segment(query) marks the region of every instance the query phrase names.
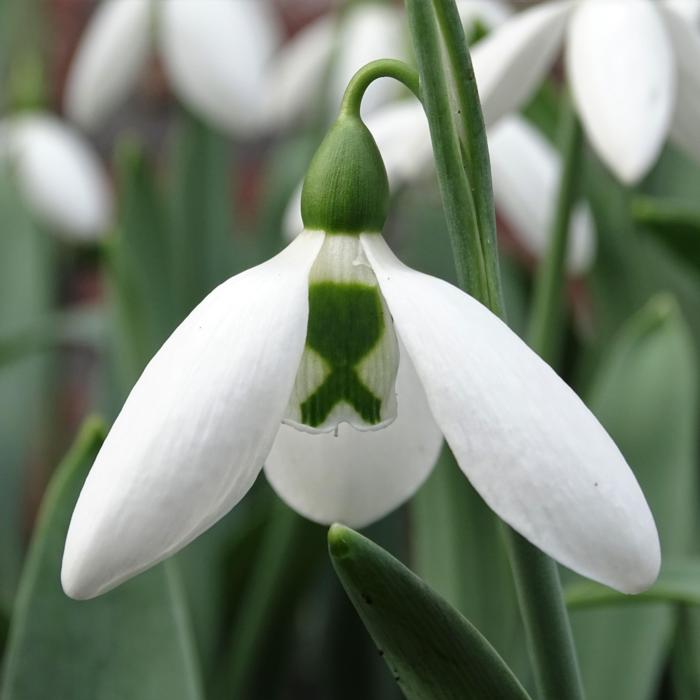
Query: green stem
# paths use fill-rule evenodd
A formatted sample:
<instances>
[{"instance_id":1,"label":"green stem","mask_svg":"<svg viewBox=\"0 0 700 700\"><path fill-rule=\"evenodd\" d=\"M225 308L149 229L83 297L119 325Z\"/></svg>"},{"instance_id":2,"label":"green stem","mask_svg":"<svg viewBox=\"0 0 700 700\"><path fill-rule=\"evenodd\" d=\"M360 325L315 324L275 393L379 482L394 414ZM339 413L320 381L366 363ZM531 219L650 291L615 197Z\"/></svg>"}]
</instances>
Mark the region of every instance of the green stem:
<instances>
[{"instance_id":1,"label":"green stem","mask_svg":"<svg viewBox=\"0 0 700 700\"><path fill-rule=\"evenodd\" d=\"M471 62L454 0L405 0L421 81L423 101L429 121L440 187L455 258L460 286L500 316L504 315L496 242L490 167L484 126ZM531 656L542 700L582 700L583 692L567 611L564 602L556 563L508 527L508 546ZM450 102L438 26L442 36L458 104L457 114L461 114L462 147ZM577 166L566 163L565 172L574 172ZM567 156L572 157L577 151L573 146ZM562 190L569 190L564 177Z\"/></svg>"},{"instance_id":2,"label":"green stem","mask_svg":"<svg viewBox=\"0 0 700 700\"><path fill-rule=\"evenodd\" d=\"M340 110L341 114L347 114L359 117L362 98L369 85L376 79L387 77L395 79L403 84L420 100L419 81L418 73L404 62L392 59L378 59L365 65L356 72L350 81L345 91Z\"/></svg>"},{"instance_id":3,"label":"green stem","mask_svg":"<svg viewBox=\"0 0 700 700\"><path fill-rule=\"evenodd\" d=\"M406 6L420 77L421 95L429 124L438 179L459 284L476 298L496 307L501 307L500 302L492 299L486 261L479 229L479 222L472 192L462 157L462 148L457 127L455 123L444 66L441 56L441 44L435 15L430 3L425 0L406 0Z\"/></svg>"},{"instance_id":4,"label":"green stem","mask_svg":"<svg viewBox=\"0 0 700 700\"><path fill-rule=\"evenodd\" d=\"M462 23L455 2L451 0L434 0L434 6L440 32L445 43L447 58L453 78L452 83L457 102L458 126L463 146L464 165L467 171L478 227L479 239L486 277L485 284L488 294L482 301L497 315L504 317L505 311L503 304L497 244L496 222L487 135L472 63Z\"/></svg>"},{"instance_id":5,"label":"green stem","mask_svg":"<svg viewBox=\"0 0 700 700\"><path fill-rule=\"evenodd\" d=\"M557 565L553 560L512 529L506 526L506 540L516 585L516 589L527 637L528 648L535 673L536 682L541 700L583 700L584 694L571 627L562 591Z\"/></svg>"},{"instance_id":6,"label":"green stem","mask_svg":"<svg viewBox=\"0 0 700 700\"><path fill-rule=\"evenodd\" d=\"M563 167L555 214L549 238L549 248L538 269L528 336L531 347L547 361L554 365L558 353L562 331L562 298L564 294L566 274L566 264L569 229L577 191L582 135L580 126L570 98L566 98L561 119L561 136Z\"/></svg>"}]
</instances>

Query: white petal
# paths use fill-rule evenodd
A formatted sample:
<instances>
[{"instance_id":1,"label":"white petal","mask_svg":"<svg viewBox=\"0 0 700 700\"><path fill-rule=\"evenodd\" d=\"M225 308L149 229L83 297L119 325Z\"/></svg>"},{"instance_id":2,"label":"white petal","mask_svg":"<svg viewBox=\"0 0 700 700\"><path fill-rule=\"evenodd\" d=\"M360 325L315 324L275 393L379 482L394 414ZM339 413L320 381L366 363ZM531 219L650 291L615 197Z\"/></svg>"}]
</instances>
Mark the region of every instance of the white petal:
<instances>
[{"instance_id":1,"label":"white petal","mask_svg":"<svg viewBox=\"0 0 700 700\"><path fill-rule=\"evenodd\" d=\"M691 156L700 162L700 30L672 12L665 12L664 17L675 52L678 71L678 92L671 130L672 140Z\"/></svg>"},{"instance_id":2,"label":"white petal","mask_svg":"<svg viewBox=\"0 0 700 700\"><path fill-rule=\"evenodd\" d=\"M489 131L489 145L495 198L499 211L512 227L514 233L525 248L536 258L541 258L547 250L560 182L561 161L557 152L541 134L538 130L521 117L512 116L503 119ZM592 264L595 248L595 235L590 210L583 202L576 209L571 221L568 256L568 267L571 273L584 273Z\"/></svg>"},{"instance_id":3,"label":"white petal","mask_svg":"<svg viewBox=\"0 0 700 700\"><path fill-rule=\"evenodd\" d=\"M74 598L89 598L110 589L179 550L230 510L250 488L271 448L287 404L306 336L308 273L324 237L320 232L305 232L276 257L221 284L188 316L147 366L127 400L89 474L72 517L63 560L62 581L65 592Z\"/></svg>"},{"instance_id":4,"label":"white petal","mask_svg":"<svg viewBox=\"0 0 700 700\"><path fill-rule=\"evenodd\" d=\"M333 68L330 88L331 108L337 109L348 83L356 71L371 61L382 58L391 58L406 60L408 51L408 38L404 32L404 22L402 13L396 8L375 3L358 3L351 8L341 21L341 27L338 51ZM362 112L365 116L397 94L398 86L397 82L388 78L382 78L372 83L362 100Z\"/></svg>"},{"instance_id":5,"label":"white petal","mask_svg":"<svg viewBox=\"0 0 700 700\"><path fill-rule=\"evenodd\" d=\"M469 296L449 284L407 268L398 261L378 235L362 235L363 243L395 322L396 329L414 363L434 417L467 477L491 508L510 525L552 557L580 573L626 592L636 592L650 585L657 575L660 561L659 543L653 519L635 478L613 441L575 393L498 318Z\"/></svg>"},{"instance_id":6,"label":"white petal","mask_svg":"<svg viewBox=\"0 0 700 700\"><path fill-rule=\"evenodd\" d=\"M661 3L667 8L673 11L692 24L694 24L696 29L697 29L700 22L700 0L661 0Z\"/></svg>"},{"instance_id":7,"label":"white petal","mask_svg":"<svg viewBox=\"0 0 700 700\"><path fill-rule=\"evenodd\" d=\"M65 113L84 128L94 129L126 96L133 86L147 59L150 45L151 19L151 3L147 0L104 0L96 10L81 41L67 78L65 98Z\"/></svg>"},{"instance_id":8,"label":"white petal","mask_svg":"<svg viewBox=\"0 0 700 700\"><path fill-rule=\"evenodd\" d=\"M57 233L75 240L87 240L94 239L106 233L111 223L112 197L106 176L97 156L80 134L65 123L48 114L29 113L5 120L2 124L3 137L0 147L0 157L8 157L17 177L23 195L36 216Z\"/></svg>"},{"instance_id":9,"label":"white petal","mask_svg":"<svg viewBox=\"0 0 700 700\"><path fill-rule=\"evenodd\" d=\"M314 99L318 96L318 86L322 81L331 59L336 33L336 20L330 16L326 15L308 25L296 34L277 54L271 62L265 90L266 112L269 123L279 128L292 122L311 106L318 106Z\"/></svg>"},{"instance_id":10,"label":"white petal","mask_svg":"<svg viewBox=\"0 0 700 700\"><path fill-rule=\"evenodd\" d=\"M410 360L402 350L397 383L398 417L390 426L374 432L360 432L344 424L339 427L338 435L305 433L288 426L282 426L265 466L266 476L280 497L294 509L309 519L325 524L337 521L356 527L362 527L381 518L412 496L431 471L441 448L442 436L432 417L422 388Z\"/></svg>"},{"instance_id":11,"label":"white petal","mask_svg":"<svg viewBox=\"0 0 700 700\"><path fill-rule=\"evenodd\" d=\"M535 6L515 16L476 45L472 53L473 63L486 123L491 125L502 116L520 108L532 95L553 63L558 52L572 5L568 0Z\"/></svg>"},{"instance_id":12,"label":"white petal","mask_svg":"<svg viewBox=\"0 0 700 700\"><path fill-rule=\"evenodd\" d=\"M507 4L499 0L458 0L457 6L461 21L467 30L476 22L482 22L488 29L492 29L506 21L511 14L511 11Z\"/></svg>"},{"instance_id":13,"label":"white petal","mask_svg":"<svg viewBox=\"0 0 700 700\"><path fill-rule=\"evenodd\" d=\"M272 10L265 0L161 0L159 39L164 63L175 92L190 108L220 128L237 133L254 133L264 126L262 114L263 78L269 61L280 39L280 30Z\"/></svg>"},{"instance_id":14,"label":"white petal","mask_svg":"<svg viewBox=\"0 0 700 700\"><path fill-rule=\"evenodd\" d=\"M658 9L651 0L627 0L620 2L605 0L584 0L573 15L569 30L567 56L567 69L572 91L588 137L600 156L620 179L627 183L634 183L642 177L656 160L668 134L676 93L676 73L672 48Z\"/></svg>"}]
</instances>

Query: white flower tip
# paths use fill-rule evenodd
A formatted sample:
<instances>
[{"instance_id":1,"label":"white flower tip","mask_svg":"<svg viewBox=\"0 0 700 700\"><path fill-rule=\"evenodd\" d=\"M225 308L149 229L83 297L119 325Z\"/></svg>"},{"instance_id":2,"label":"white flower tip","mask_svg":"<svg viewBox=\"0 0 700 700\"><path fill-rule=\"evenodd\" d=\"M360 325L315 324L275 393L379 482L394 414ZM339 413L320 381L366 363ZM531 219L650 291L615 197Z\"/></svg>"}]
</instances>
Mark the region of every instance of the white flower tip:
<instances>
[{"instance_id":1,"label":"white flower tip","mask_svg":"<svg viewBox=\"0 0 700 700\"><path fill-rule=\"evenodd\" d=\"M72 555L67 541L62 564L61 575L61 582L64 593L69 597L75 600L87 600L95 597L106 590L106 587L100 585L94 571L88 571L81 564L79 559Z\"/></svg>"}]
</instances>

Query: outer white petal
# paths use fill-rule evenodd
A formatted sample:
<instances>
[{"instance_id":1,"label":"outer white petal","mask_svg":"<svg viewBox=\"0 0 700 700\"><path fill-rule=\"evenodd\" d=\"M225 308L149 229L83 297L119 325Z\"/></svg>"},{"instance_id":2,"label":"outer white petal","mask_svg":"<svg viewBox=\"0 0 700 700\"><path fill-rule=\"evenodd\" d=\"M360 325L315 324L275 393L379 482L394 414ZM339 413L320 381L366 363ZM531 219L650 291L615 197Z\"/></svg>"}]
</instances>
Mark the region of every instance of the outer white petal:
<instances>
[{"instance_id":1,"label":"outer white petal","mask_svg":"<svg viewBox=\"0 0 700 700\"><path fill-rule=\"evenodd\" d=\"M164 63L174 89L180 98L192 109L220 128L237 133L243 132L254 133L264 126L262 98L264 93L263 80L268 63L280 39L280 29L266 0L161 0L159 38Z\"/></svg>"},{"instance_id":2,"label":"outer white petal","mask_svg":"<svg viewBox=\"0 0 700 700\"><path fill-rule=\"evenodd\" d=\"M151 0L104 0L95 11L80 44L67 78L65 98L65 113L84 128L95 128L128 93L133 86L147 59L150 45L151 19Z\"/></svg>"},{"instance_id":3,"label":"outer white petal","mask_svg":"<svg viewBox=\"0 0 700 700\"><path fill-rule=\"evenodd\" d=\"M431 410L465 474L490 507L503 519L541 549L570 568L628 593L648 587L656 578L660 562L659 542L653 518L634 476L611 438L572 390L502 322L476 301L451 285L402 266L379 236L363 235L362 240L400 336L424 386Z\"/></svg>"},{"instance_id":4,"label":"outer white petal","mask_svg":"<svg viewBox=\"0 0 700 700\"><path fill-rule=\"evenodd\" d=\"M622 181L633 184L642 177L656 160L668 134L676 95L676 72L672 47L658 9L651 0L627 0L620 2L605 0L584 0L574 13L569 29L567 57L567 69L574 97L589 139L601 157Z\"/></svg>"},{"instance_id":5,"label":"outer white petal","mask_svg":"<svg viewBox=\"0 0 700 700\"><path fill-rule=\"evenodd\" d=\"M2 135L0 139L0 158L7 158L16 175L23 195L36 215L57 233L76 240L90 240L105 234L111 222L112 196L103 168L90 146L76 130L49 114L29 113L2 121Z\"/></svg>"},{"instance_id":6,"label":"outer white petal","mask_svg":"<svg viewBox=\"0 0 700 700\"><path fill-rule=\"evenodd\" d=\"M345 424L340 425L337 437L330 433L314 435L283 425L265 464L265 473L272 486L284 501L305 517L324 524L339 521L354 527L362 527L381 518L412 496L432 470L442 445L442 435L431 415L424 392L409 358L403 351L397 381L398 416L392 424L378 431L357 431Z\"/></svg>"},{"instance_id":7,"label":"outer white petal","mask_svg":"<svg viewBox=\"0 0 700 700\"><path fill-rule=\"evenodd\" d=\"M375 3L358 3L350 9L341 21L337 55L333 67L330 87L331 107L336 110L339 106L346 86L357 70L373 60L383 58L393 58L407 60L408 38L405 34L403 14L396 8ZM397 93L397 82L390 79L384 78L374 82L368 89L362 101L362 115L368 114Z\"/></svg>"},{"instance_id":8,"label":"outer white petal","mask_svg":"<svg viewBox=\"0 0 700 700\"><path fill-rule=\"evenodd\" d=\"M678 92L671 130L672 139L691 156L700 162L700 30L669 11L663 14L675 52L678 71ZM697 1L700 8L700 0Z\"/></svg>"},{"instance_id":9,"label":"outer white petal","mask_svg":"<svg viewBox=\"0 0 700 700\"><path fill-rule=\"evenodd\" d=\"M272 260L228 280L212 292L182 323L148 365L127 400L89 474L72 517L63 558L62 581L65 592L74 598L90 598L110 589L180 549L229 511L251 487L274 441L288 401L305 340L308 309L308 273L325 236L318 232L306 232Z\"/></svg>"},{"instance_id":10,"label":"outer white petal","mask_svg":"<svg viewBox=\"0 0 700 700\"><path fill-rule=\"evenodd\" d=\"M695 25L696 30L700 21L700 0L660 0L661 3L667 8L675 12L689 22Z\"/></svg>"},{"instance_id":11,"label":"outer white petal","mask_svg":"<svg viewBox=\"0 0 700 700\"><path fill-rule=\"evenodd\" d=\"M503 119L489 131L489 142L494 190L497 206L525 248L535 257L541 258L548 248L548 237L554 215L561 171L561 162L557 152L538 131L521 117L512 116ZM581 273L587 270L592 262L595 250L595 234L590 209L583 203L576 208L571 224L569 241L568 268L573 273Z\"/></svg>"},{"instance_id":12,"label":"outer white petal","mask_svg":"<svg viewBox=\"0 0 700 700\"><path fill-rule=\"evenodd\" d=\"M323 79L331 58L336 34L336 19L327 14L305 27L280 50L272 60L269 68L265 92L267 120L274 126L281 127L295 121L314 101L318 95L318 87Z\"/></svg>"},{"instance_id":13,"label":"outer white petal","mask_svg":"<svg viewBox=\"0 0 700 700\"><path fill-rule=\"evenodd\" d=\"M566 24L573 4L567 0L535 6L515 16L475 46L471 56L487 125L492 124L502 116L518 109L530 98L553 63L561 44Z\"/></svg>"}]
</instances>

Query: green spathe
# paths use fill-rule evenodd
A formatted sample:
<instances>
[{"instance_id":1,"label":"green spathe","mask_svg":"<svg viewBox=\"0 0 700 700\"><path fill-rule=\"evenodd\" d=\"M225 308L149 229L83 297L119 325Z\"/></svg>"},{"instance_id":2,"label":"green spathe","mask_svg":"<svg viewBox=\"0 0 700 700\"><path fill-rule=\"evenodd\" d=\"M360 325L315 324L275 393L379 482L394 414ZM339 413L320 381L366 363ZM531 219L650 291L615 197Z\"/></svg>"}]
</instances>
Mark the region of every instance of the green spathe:
<instances>
[{"instance_id":1,"label":"green spathe","mask_svg":"<svg viewBox=\"0 0 700 700\"><path fill-rule=\"evenodd\" d=\"M389 203L389 186L385 167L377 146L371 133L358 116L342 111L337 120L326 136L314 156L304 181L301 204L302 218L306 229L321 230L331 234L355 234L381 231L387 215Z\"/></svg>"}]
</instances>

